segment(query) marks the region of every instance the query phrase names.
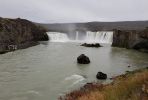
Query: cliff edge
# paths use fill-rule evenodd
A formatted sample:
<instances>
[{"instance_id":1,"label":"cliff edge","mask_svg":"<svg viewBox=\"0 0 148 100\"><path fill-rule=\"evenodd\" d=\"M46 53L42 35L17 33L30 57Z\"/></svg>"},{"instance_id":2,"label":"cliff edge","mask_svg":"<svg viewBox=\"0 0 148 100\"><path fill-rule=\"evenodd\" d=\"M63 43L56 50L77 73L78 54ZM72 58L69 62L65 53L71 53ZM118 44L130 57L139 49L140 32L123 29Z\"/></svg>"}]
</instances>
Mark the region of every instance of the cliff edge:
<instances>
[{"instance_id":1,"label":"cliff edge","mask_svg":"<svg viewBox=\"0 0 148 100\"><path fill-rule=\"evenodd\" d=\"M114 30L113 41L113 42L112 46L117 47L121 47L131 49L135 49L141 51L148 52L148 28L144 29L143 31L129 30Z\"/></svg>"},{"instance_id":2,"label":"cliff edge","mask_svg":"<svg viewBox=\"0 0 148 100\"><path fill-rule=\"evenodd\" d=\"M46 29L42 28L43 27L38 26L31 22L27 20L18 18L17 19L13 19L3 18L0 17L0 53L3 53L18 49L26 48L37 44L39 40L40 41L45 41L49 40L48 35L46 33Z\"/></svg>"}]
</instances>

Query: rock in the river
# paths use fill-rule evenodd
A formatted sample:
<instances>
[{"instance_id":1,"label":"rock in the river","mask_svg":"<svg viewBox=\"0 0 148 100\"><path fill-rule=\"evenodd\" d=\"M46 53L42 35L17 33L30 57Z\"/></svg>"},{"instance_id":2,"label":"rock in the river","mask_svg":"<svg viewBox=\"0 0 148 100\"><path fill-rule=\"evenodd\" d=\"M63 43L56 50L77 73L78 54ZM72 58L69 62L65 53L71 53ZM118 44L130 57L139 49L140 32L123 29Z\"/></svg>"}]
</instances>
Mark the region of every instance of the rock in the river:
<instances>
[{"instance_id":1,"label":"rock in the river","mask_svg":"<svg viewBox=\"0 0 148 100\"><path fill-rule=\"evenodd\" d=\"M86 56L83 54L81 54L77 59L77 63L82 64L89 64L90 63L90 59Z\"/></svg>"},{"instance_id":2,"label":"rock in the river","mask_svg":"<svg viewBox=\"0 0 148 100\"><path fill-rule=\"evenodd\" d=\"M98 43L93 44L85 43L80 46L91 47L100 47L102 46Z\"/></svg>"},{"instance_id":3,"label":"rock in the river","mask_svg":"<svg viewBox=\"0 0 148 100\"><path fill-rule=\"evenodd\" d=\"M129 64L128 67L131 67Z\"/></svg>"},{"instance_id":4,"label":"rock in the river","mask_svg":"<svg viewBox=\"0 0 148 100\"><path fill-rule=\"evenodd\" d=\"M100 80L107 79L107 74L100 72L98 72L96 76L97 79L102 79Z\"/></svg>"}]
</instances>

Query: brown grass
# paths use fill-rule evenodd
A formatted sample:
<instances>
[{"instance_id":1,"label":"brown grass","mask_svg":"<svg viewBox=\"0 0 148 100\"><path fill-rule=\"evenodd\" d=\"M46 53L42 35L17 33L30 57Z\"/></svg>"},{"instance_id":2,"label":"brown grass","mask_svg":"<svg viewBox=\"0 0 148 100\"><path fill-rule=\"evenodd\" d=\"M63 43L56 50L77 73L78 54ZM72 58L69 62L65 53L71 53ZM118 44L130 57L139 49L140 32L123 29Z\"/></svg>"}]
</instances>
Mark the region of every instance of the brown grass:
<instances>
[{"instance_id":1,"label":"brown grass","mask_svg":"<svg viewBox=\"0 0 148 100\"><path fill-rule=\"evenodd\" d=\"M143 70L134 71L136 72L131 72L125 75L122 75L118 77L116 77L113 83L107 85L103 85L103 86L99 84L95 83L96 84L90 84L87 86L85 86L79 90L78 90L66 95L64 99L60 99L63 100L148 100L148 69L141 69Z\"/></svg>"}]
</instances>

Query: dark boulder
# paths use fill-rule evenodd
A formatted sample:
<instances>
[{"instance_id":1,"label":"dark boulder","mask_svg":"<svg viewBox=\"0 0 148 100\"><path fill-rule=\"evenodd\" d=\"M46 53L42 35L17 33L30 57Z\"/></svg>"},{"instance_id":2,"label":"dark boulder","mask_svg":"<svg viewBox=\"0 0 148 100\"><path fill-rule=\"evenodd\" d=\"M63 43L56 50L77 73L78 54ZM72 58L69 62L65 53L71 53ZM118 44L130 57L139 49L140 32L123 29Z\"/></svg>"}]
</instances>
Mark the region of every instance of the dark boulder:
<instances>
[{"instance_id":1,"label":"dark boulder","mask_svg":"<svg viewBox=\"0 0 148 100\"><path fill-rule=\"evenodd\" d=\"M107 79L107 74L100 72L98 72L96 76L97 79L102 79L100 80Z\"/></svg>"},{"instance_id":2,"label":"dark boulder","mask_svg":"<svg viewBox=\"0 0 148 100\"><path fill-rule=\"evenodd\" d=\"M128 67L131 67L129 64Z\"/></svg>"},{"instance_id":3,"label":"dark boulder","mask_svg":"<svg viewBox=\"0 0 148 100\"><path fill-rule=\"evenodd\" d=\"M85 43L80 46L89 47L100 47L102 46L98 43L93 44Z\"/></svg>"},{"instance_id":4,"label":"dark boulder","mask_svg":"<svg viewBox=\"0 0 148 100\"><path fill-rule=\"evenodd\" d=\"M5 54L7 52L5 51L0 51L0 54Z\"/></svg>"},{"instance_id":5,"label":"dark boulder","mask_svg":"<svg viewBox=\"0 0 148 100\"><path fill-rule=\"evenodd\" d=\"M89 64L90 62L89 58L83 54L81 54L77 59L77 63L82 64Z\"/></svg>"}]
</instances>

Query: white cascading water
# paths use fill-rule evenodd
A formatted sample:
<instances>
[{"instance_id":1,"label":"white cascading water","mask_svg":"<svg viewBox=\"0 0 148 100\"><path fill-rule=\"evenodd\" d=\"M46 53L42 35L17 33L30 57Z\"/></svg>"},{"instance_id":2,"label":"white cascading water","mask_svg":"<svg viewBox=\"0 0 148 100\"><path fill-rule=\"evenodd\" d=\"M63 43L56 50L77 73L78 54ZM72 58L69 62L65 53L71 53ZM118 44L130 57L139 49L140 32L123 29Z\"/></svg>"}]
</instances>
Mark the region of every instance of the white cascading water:
<instances>
[{"instance_id":1,"label":"white cascading water","mask_svg":"<svg viewBox=\"0 0 148 100\"><path fill-rule=\"evenodd\" d=\"M86 36L85 41L91 43L112 43L113 39L112 41L113 37L113 32L108 31L104 31L94 32L88 31L86 34Z\"/></svg>"},{"instance_id":2,"label":"white cascading water","mask_svg":"<svg viewBox=\"0 0 148 100\"><path fill-rule=\"evenodd\" d=\"M69 39L67 34L66 33L54 32L47 32L48 36L50 37L50 41L53 42L79 42L94 43L106 43L111 44L113 40L113 32L111 31L101 31L95 32L87 31L86 34L85 38L81 40L79 38L79 34L81 34L77 31L75 34L75 40L71 40Z\"/></svg>"},{"instance_id":3,"label":"white cascading water","mask_svg":"<svg viewBox=\"0 0 148 100\"><path fill-rule=\"evenodd\" d=\"M79 32L77 30L76 35L76 39L74 40L78 41L79 37Z\"/></svg>"},{"instance_id":4,"label":"white cascading water","mask_svg":"<svg viewBox=\"0 0 148 100\"><path fill-rule=\"evenodd\" d=\"M66 35L68 34L57 32L47 32L47 33L49 37L51 42L68 42L69 40L68 36Z\"/></svg>"}]
</instances>

